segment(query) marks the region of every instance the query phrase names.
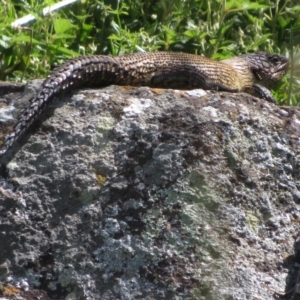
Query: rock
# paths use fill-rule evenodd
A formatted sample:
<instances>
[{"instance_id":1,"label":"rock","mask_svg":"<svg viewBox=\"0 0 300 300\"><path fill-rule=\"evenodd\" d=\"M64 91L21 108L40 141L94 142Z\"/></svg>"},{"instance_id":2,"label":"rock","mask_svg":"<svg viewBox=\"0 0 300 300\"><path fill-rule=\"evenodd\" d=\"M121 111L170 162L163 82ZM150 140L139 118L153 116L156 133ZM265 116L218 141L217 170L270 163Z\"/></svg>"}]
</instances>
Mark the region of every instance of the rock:
<instances>
[{"instance_id":1,"label":"rock","mask_svg":"<svg viewBox=\"0 0 300 300\"><path fill-rule=\"evenodd\" d=\"M0 278L1 283L0 294L4 299L137 299L236 299L277 299L278 295L296 296L296 280L299 269L300 176L299 147L299 109L279 107L245 94L215 93L199 91L185 91L111 86L103 89L83 89L64 96L47 110L19 144L13 156L0 175Z\"/></svg>"}]
</instances>

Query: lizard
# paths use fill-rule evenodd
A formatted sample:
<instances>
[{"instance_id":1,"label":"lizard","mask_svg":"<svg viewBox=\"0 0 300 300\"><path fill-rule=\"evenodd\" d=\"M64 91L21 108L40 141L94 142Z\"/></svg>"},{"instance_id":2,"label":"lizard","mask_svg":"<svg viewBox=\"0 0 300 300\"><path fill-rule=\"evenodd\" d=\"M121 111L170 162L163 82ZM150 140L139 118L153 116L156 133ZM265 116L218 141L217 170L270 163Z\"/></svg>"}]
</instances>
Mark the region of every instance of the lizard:
<instances>
[{"instance_id":1,"label":"lizard","mask_svg":"<svg viewBox=\"0 0 300 300\"><path fill-rule=\"evenodd\" d=\"M190 89L201 88L205 90L212 90L230 92L244 92L274 103L276 102L270 90L287 72L289 63L287 58L276 54L270 54L263 52L250 53L220 61L213 60L204 56L175 52L142 52L118 56L92 55L80 57L68 60L52 71L48 77L44 80L36 94L31 98L28 106L23 110L14 127L12 132L0 140L0 157L4 155L15 143L38 117L54 98L58 97L61 91L84 86L90 87L92 86L101 87L113 84L119 85L146 86L161 88Z\"/></svg>"}]
</instances>

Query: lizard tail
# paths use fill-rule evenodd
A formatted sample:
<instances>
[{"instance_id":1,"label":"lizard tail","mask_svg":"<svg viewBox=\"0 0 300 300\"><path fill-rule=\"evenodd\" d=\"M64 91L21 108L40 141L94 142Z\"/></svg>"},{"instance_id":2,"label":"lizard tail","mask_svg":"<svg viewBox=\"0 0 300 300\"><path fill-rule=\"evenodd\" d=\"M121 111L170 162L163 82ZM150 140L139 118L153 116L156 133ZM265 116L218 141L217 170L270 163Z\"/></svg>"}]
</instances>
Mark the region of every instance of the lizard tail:
<instances>
[{"instance_id":1,"label":"lizard tail","mask_svg":"<svg viewBox=\"0 0 300 300\"><path fill-rule=\"evenodd\" d=\"M0 150L0 156L6 153L8 149L12 147L16 142L52 101L56 97L64 90L68 90L85 85L86 86L91 86L95 85L102 86L112 83L122 84L122 81L118 75L118 70L122 68L119 62L112 57L106 56L87 56L70 60L52 71L45 81L43 82L38 94L31 98L29 106L23 110L20 117L14 127L12 133L6 136L4 141L2 141L3 146ZM122 79L125 81L126 77Z\"/></svg>"}]
</instances>

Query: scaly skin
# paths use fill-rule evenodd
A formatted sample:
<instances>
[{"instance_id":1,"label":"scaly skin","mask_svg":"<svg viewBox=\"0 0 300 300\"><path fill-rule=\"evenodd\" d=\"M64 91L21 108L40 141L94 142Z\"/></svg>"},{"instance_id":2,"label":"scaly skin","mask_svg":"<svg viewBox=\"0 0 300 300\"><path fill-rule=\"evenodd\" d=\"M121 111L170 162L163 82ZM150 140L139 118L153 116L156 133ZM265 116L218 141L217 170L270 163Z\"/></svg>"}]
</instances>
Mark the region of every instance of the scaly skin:
<instances>
[{"instance_id":1,"label":"scaly skin","mask_svg":"<svg viewBox=\"0 0 300 300\"><path fill-rule=\"evenodd\" d=\"M88 86L94 86L99 87L111 84L139 86L146 86L162 88L190 89L199 88L207 90L214 90L232 92L245 92L271 102L275 102L270 90L286 73L288 69L288 60L284 57L274 54L269 54L261 52L247 54L222 61L217 61L201 56L182 53L160 52L130 54L118 57L102 56L84 56L67 61L56 69L44 80L38 93L31 99L30 104L23 112L17 122L12 133L7 136L2 142L3 146L0 152L1 157L22 135L54 98L60 94L62 90L69 90L75 87Z\"/></svg>"}]
</instances>

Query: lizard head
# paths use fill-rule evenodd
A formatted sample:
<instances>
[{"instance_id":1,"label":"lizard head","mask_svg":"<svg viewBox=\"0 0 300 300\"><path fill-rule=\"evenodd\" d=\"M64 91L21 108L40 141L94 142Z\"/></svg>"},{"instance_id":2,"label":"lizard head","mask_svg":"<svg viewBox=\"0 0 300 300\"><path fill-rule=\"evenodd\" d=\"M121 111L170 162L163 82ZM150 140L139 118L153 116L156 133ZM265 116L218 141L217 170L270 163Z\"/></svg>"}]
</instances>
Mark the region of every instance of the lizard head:
<instances>
[{"instance_id":1,"label":"lizard head","mask_svg":"<svg viewBox=\"0 0 300 300\"><path fill-rule=\"evenodd\" d=\"M286 57L275 54L271 54L263 52L258 52L242 55L248 62L250 69L253 73L257 81L257 83L269 89L273 88L284 76L287 73L289 65L288 59Z\"/></svg>"}]
</instances>

